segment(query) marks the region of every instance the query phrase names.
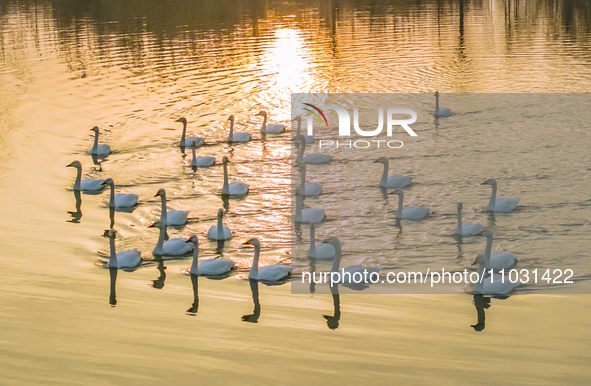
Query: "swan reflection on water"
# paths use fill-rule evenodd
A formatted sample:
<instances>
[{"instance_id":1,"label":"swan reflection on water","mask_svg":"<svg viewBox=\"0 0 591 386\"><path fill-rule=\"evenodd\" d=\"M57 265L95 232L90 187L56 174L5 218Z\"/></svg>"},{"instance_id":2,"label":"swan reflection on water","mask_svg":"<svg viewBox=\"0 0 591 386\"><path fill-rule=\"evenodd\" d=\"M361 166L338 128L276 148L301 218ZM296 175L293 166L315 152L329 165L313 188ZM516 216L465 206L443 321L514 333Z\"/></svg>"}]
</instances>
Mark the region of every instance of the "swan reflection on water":
<instances>
[{"instance_id":1,"label":"swan reflection on water","mask_svg":"<svg viewBox=\"0 0 591 386\"><path fill-rule=\"evenodd\" d=\"M191 306L186 312L187 315L195 316L198 312L199 306L198 282L199 278L198 275L193 274L189 274L192 284L194 298L193 302Z\"/></svg>"},{"instance_id":2,"label":"swan reflection on water","mask_svg":"<svg viewBox=\"0 0 591 386\"><path fill-rule=\"evenodd\" d=\"M159 272L159 276L156 280L152 280L152 284L151 286L156 289L161 289L165 286L166 274L166 266L164 266L164 259L160 256L156 257L155 255L155 259L157 263L157 269Z\"/></svg>"},{"instance_id":3,"label":"swan reflection on water","mask_svg":"<svg viewBox=\"0 0 591 386\"><path fill-rule=\"evenodd\" d=\"M253 302L254 304L253 314L247 314L242 316L241 320L245 322L257 323L260 316L261 310L259 299L259 292L258 281L253 279L249 279Z\"/></svg>"},{"instance_id":4,"label":"swan reflection on water","mask_svg":"<svg viewBox=\"0 0 591 386\"><path fill-rule=\"evenodd\" d=\"M76 211L68 211L68 213L71 217L71 219L66 222L79 223L82 216L81 205L82 201L81 200L81 192L78 190L73 190L75 199L76 201Z\"/></svg>"},{"instance_id":5,"label":"swan reflection on water","mask_svg":"<svg viewBox=\"0 0 591 386\"><path fill-rule=\"evenodd\" d=\"M118 270L119 269L112 267L109 268L110 278L110 288L109 303L113 308L117 304L116 293L116 282Z\"/></svg>"},{"instance_id":6,"label":"swan reflection on water","mask_svg":"<svg viewBox=\"0 0 591 386\"><path fill-rule=\"evenodd\" d=\"M338 284L336 284L331 287L334 311L332 316L328 315L323 315L323 318L326 319L326 322L329 329L333 330L338 328L341 315L340 306L340 296L338 288Z\"/></svg>"},{"instance_id":7,"label":"swan reflection on water","mask_svg":"<svg viewBox=\"0 0 591 386\"><path fill-rule=\"evenodd\" d=\"M484 295L478 294L473 295L473 303L475 306L477 313L477 324L471 325L475 331L479 332L485 329L485 309L489 308L491 304L491 299L488 297L484 297Z\"/></svg>"}]
</instances>

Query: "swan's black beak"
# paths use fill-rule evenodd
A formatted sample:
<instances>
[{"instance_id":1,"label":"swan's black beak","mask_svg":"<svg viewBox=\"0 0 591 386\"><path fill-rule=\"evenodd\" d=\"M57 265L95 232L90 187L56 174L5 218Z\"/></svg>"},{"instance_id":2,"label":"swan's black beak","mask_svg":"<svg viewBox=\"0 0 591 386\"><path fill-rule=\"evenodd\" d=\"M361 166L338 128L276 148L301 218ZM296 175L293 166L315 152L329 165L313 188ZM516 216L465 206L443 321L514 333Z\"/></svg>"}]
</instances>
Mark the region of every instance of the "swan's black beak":
<instances>
[{"instance_id":1,"label":"swan's black beak","mask_svg":"<svg viewBox=\"0 0 591 386\"><path fill-rule=\"evenodd\" d=\"M180 119L175 120L175 122L182 122L182 118L178 118Z\"/></svg>"},{"instance_id":2,"label":"swan's black beak","mask_svg":"<svg viewBox=\"0 0 591 386\"><path fill-rule=\"evenodd\" d=\"M487 185L488 183L488 181L486 181L480 184L481 185Z\"/></svg>"},{"instance_id":3,"label":"swan's black beak","mask_svg":"<svg viewBox=\"0 0 591 386\"><path fill-rule=\"evenodd\" d=\"M482 236L483 235L485 231L484 230L478 233L477 234L477 235L481 235Z\"/></svg>"},{"instance_id":4,"label":"swan's black beak","mask_svg":"<svg viewBox=\"0 0 591 386\"><path fill-rule=\"evenodd\" d=\"M161 196L160 192L157 192L155 196L153 197L156 197Z\"/></svg>"},{"instance_id":5,"label":"swan's black beak","mask_svg":"<svg viewBox=\"0 0 591 386\"><path fill-rule=\"evenodd\" d=\"M379 160L375 160L375 161L372 162L374 163L379 163Z\"/></svg>"},{"instance_id":6,"label":"swan's black beak","mask_svg":"<svg viewBox=\"0 0 591 386\"><path fill-rule=\"evenodd\" d=\"M190 238L186 240L185 243L192 243L192 239Z\"/></svg>"},{"instance_id":7,"label":"swan's black beak","mask_svg":"<svg viewBox=\"0 0 591 386\"><path fill-rule=\"evenodd\" d=\"M156 227L156 223L152 223L152 224L147 227L150 228Z\"/></svg>"},{"instance_id":8,"label":"swan's black beak","mask_svg":"<svg viewBox=\"0 0 591 386\"><path fill-rule=\"evenodd\" d=\"M242 244L244 245L251 245L251 240L247 240L247 241Z\"/></svg>"}]
</instances>

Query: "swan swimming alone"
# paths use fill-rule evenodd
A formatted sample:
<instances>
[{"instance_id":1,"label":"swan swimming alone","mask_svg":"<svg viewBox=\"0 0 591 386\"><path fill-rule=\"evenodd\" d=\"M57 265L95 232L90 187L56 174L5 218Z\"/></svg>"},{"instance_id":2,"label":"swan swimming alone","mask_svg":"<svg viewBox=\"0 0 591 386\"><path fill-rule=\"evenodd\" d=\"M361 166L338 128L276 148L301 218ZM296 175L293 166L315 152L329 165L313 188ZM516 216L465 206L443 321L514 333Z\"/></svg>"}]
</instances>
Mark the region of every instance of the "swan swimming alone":
<instances>
[{"instance_id":1,"label":"swan swimming alone","mask_svg":"<svg viewBox=\"0 0 591 386\"><path fill-rule=\"evenodd\" d=\"M115 240L117 233L114 229L109 229L111 230L106 230L103 236L109 238L110 244L110 258L108 263L108 267L120 269L131 268L138 266L142 262L141 255L141 251L136 249L117 252L116 253Z\"/></svg>"},{"instance_id":2,"label":"swan swimming alone","mask_svg":"<svg viewBox=\"0 0 591 386\"><path fill-rule=\"evenodd\" d=\"M515 290L521 283L518 279L514 284L511 281L507 275L503 276L494 274L482 280L478 280L478 282L473 284L473 292L490 295L505 295ZM487 237L487 242L484 255L484 259L479 259L478 277L481 278L487 273L486 268L490 264L490 260L493 238L491 230L486 229L479 234Z\"/></svg>"},{"instance_id":3,"label":"swan swimming alone","mask_svg":"<svg viewBox=\"0 0 591 386\"><path fill-rule=\"evenodd\" d=\"M191 212L187 211L167 210L166 197L166 193L165 189L161 188L154 197L161 197L161 216L160 221L164 224L168 226L177 226L186 224L188 215Z\"/></svg>"},{"instance_id":4,"label":"swan swimming alone","mask_svg":"<svg viewBox=\"0 0 591 386\"><path fill-rule=\"evenodd\" d=\"M489 258L486 264L486 269L491 269L496 270L507 269L513 266L516 262L517 256L510 252L504 251L491 253L492 248L493 236L491 230L481 231L480 235L481 234L487 237L487 245L484 253L479 253L476 257L472 264L473 265L479 263L483 260L486 260L486 255L488 252Z\"/></svg>"},{"instance_id":5,"label":"swan swimming alone","mask_svg":"<svg viewBox=\"0 0 591 386\"><path fill-rule=\"evenodd\" d=\"M254 254L253 264L249 273L249 279L261 281L277 281L287 277L291 274L291 266L283 265L270 265L259 268L260 244L259 240L256 238L252 238L243 243L246 245L253 245L255 249Z\"/></svg>"},{"instance_id":6,"label":"swan swimming alone","mask_svg":"<svg viewBox=\"0 0 591 386\"><path fill-rule=\"evenodd\" d=\"M302 209L302 197L300 189L296 187L295 191L296 199L296 207L294 221L304 223L318 223L325 219L325 211L322 209L318 209L308 208Z\"/></svg>"},{"instance_id":7,"label":"swan swimming alone","mask_svg":"<svg viewBox=\"0 0 591 386\"><path fill-rule=\"evenodd\" d=\"M282 132L285 131L285 126L281 124L277 124L267 125L268 115L266 111L260 111L259 113L254 116L263 116L263 121L260 132L266 134L277 134Z\"/></svg>"},{"instance_id":8,"label":"swan swimming alone","mask_svg":"<svg viewBox=\"0 0 591 386\"><path fill-rule=\"evenodd\" d=\"M441 117L450 116L452 111L448 108L440 108L439 105L439 92L437 91L435 92L436 102L436 106L435 110L433 114L437 117Z\"/></svg>"},{"instance_id":9,"label":"swan swimming alone","mask_svg":"<svg viewBox=\"0 0 591 386\"><path fill-rule=\"evenodd\" d=\"M403 189L399 188L389 194L395 194L399 196L398 208L396 212L396 218L405 219L416 220L421 219L429 213L430 209L429 207L417 207L413 206L403 207L404 193Z\"/></svg>"},{"instance_id":10,"label":"swan swimming alone","mask_svg":"<svg viewBox=\"0 0 591 386\"><path fill-rule=\"evenodd\" d=\"M294 139L300 143L300 147L297 155L296 162L301 162L303 161L309 164L321 164L330 162L333 158L332 156L325 154L316 153L310 154L304 156L306 141L305 137L301 134Z\"/></svg>"},{"instance_id":11,"label":"swan swimming alone","mask_svg":"<svg viewBox=\"0 0 591 386\"><path fill-rule=\"evenodd\" d=\"M193 141L189 144L191 144L192 156L191 166L196 167L209 167L214 165L215 163L215 157L210 156L202 157L197 157L196 154L196 150L197 146L195 141Z\"/></svg>"},{"instance_id":12,"label":"swan swimming alone","mask_svg":"<svg viewBox=\"0 0 591 386\"><path fill-rule=\"evenodd\" d=\"M155 227L159 229L159 238L156 246L152 253L155 255L165 255L176 256L185 255L193 249L193 243L186 243L186 238L171 238L165 241L164 241L166 234L166 225L161 221L157 221L148 227L150 228Z\"/></svg>"},{"instance_id":13,"label":"swan swimming alone","mask_svg":"<svg viewBox=\"0 0 591 386\"><path fill-rule=\"evenodd\" d=\"M297 125L296 138L300 135L304 136L305 139L307 144L310 144L314 142L314 137L305 133L301 133L301 120L302 122L301 116L297 116L293 121L297 121Z\"/></svg>"},{"instance_id":14,"label":"swan swimming alone","mask_svg":"<svg viewBox=\"0 0 591 386\"><path fill-rule=\"evenodd\" d=\"M232 234L230 230L227 226L223 225L223 221L224 209L220 208L217 213L217 224L210 227L207 235L208 239L217 240L228 240L232 238Z\"/></svg>"},{"instance_id":15,"label":"swan swimming alone","mask_svg":"<svg viewBox=\"0 0 591 386\"><path fill-rule=\"evenodd\" d=\"M193 261L189 273L193 275L203 275L210 276L221 275L233 269L235 265L235 262L231 260L223 258L218 258L203 260L200 264L198 261L198 247L199 243L196 235L193 234L184 242L193 244Z\"/></svg>"},{"instance_id":16,"label":"swan swimming alone","mask_svg":"<svg viewBox=\"0 0 591 386\"><path fill-rule=\"evenodd\" d=\"M500 212L507 213L513 211L517 206L521 198L506 198L496 197L497 191L497 183L495 179L489 179L484 182L480 185L492 185L492 191L490 199L488 204L486 208L487 211Z\"/></svg>"},{"instance_id":17,"label":"swan swimming alone","mask_svg":"<svg viewBox=\"0 0 591 386\"><path fill-rule=\"evenodd\" d=\"M303 196L319 196L322 192L323 185L319 183L310 183L305 181L306 171L306 164L303 160L302 162L298 162L295 166L299 166L301 175L300 180L300 191Z\"/></svg>"},{"instance_id":18,"label":"swan swimming alone","mask_svg":"<svg viewBox=\"0 0 591 386\"><path fill-rule=\"evenodd\" d=\"M229 183L229 179L228 175L227 164L230 162L227 156L223 156L223 163L224 181L222 189L222 195L238 196L242 195L246 195L249 191L249 185L245 183L237 181L233 181L232 183Z\"/></svg>"},{"instance_id":19,"label":"swan swimming alone","mask_svg":"<svg viewBox=\"0 0 591 386\"><path fill-rule=\"evenodd\" d=\"M315 239L315 224L310 222L310 248L307 255L308 258L314 258L319 260L330 259L335 258L335 250L334 246L329 243L323 242L316 244ZM341 241L341 246L345 245Z\"/></svg>"},{"instance_id":20,"label":"swan swimming alone","mask_svg":"<svg viewBox=\"0 0 591 386\"><path fill-rule=\"evenodd\" d=\"M373 163L381 163L384 165L383 169L383 173L380 181L379 186L385 188L402 188L410 184L412 179L411 177L396 175L388 176L389 160L385 157L381 157Z\"/></svg>"},{"instance_id":21,"label":"swan swimming alone","mask_svg":"<svg viewBox=\"0 0 591 386\"><path fill-rule=\"evenodd\" d=\"M234 115L229 115L231 116L227 119L230 121L230 125L229 134L227 140L229 142L248 142L251 138L251 137L250 133L244 132L238 132L234 133L233 131L235 118Z\"/></svg>"},{"instance_id":22,"label":"swan swimming alone","mask_svg":"<svg viewBox=\"0 0 591 386\"><path fill-rule=\"evenodd\" d=\"M74 190L83 191L98 191L104 188L103 182L104 184L105 180L103 179L89 179L81 180L82 167L79 161L76 160L65 166L68 167L75 167L77 170L77 175L73 187Z\"/></svg>"},{"instance_id":23,"label":"swan swimming alone","mask_svg":"<svg viewBox=\"0 0 591 386\"><path fill-rule=\"evenodd\" d=\"M194 137L186 137L187 125L187 120L183 117L182 117L178 119L174 122L181 122L183 125L183 129L181 139L179 143L180 148L181 147L185 147L189 145L190 143L195 142L197 148L198 147L202 146L204 144L204 140L202 138L193 136Z\"/></svg>"},{"instance_id":24,"label":"swan swimming alone","mask_svg":"<svg viewBox=\"0 0 591 386\"><path fill-rule=\"evenodd\" d=\"M373 273L378 273L383 267L371 267L360 265L353 265L341 269L340 264L342 253L341 248L342 244L338 238L334 236L324 241L324 243L328 243L334 247L335 251L335 255L331 272L337 272L341 274L340 280L336 281L339 283L350 284L369 284L369 282L361 281L358 280L359 276L354 274L359 273L361 278L367 277Z\"/></svg>"},{"instance_id":25,"label":"swan swimming alone","mask_svg":"<svg viewBox=\"0 0 591 386\"><path fill-rule=\"evenodd\" d=\"M139 196L135 194L125 194L121 193L115 194L114 186L114 182L112 178L107 178L103 183L103 185L110 185L110 192L109 207L114 208L129 208L134 206L137 204Z\"/></svg>"},{"instance_id":26,"label":"swan swimming alone","mask_svg":"<svg viewBox=\"0 0 591 386\"><path fill-rule=\"evenodd\" d=\"M106 144L99 144L99 128L96 126L90 130L95 132L94 144L93 145L90 150L90 154L93 155L107 155L111 153L110 146Z\"/></svg>"},{"instance_id":27,"label":"swan swimming alone","mask_svg":"<svg viewBox=\"0 0 591 386\"><path fill-rule=\"evenodd\" d=\"M462 222L462 214L463 204L458 202L457 207L457 226L455 234L460 235L468 236L469 235L476 235L484 230L486 228L482 225L477 223Z\"/></svg>"}]
</instances>

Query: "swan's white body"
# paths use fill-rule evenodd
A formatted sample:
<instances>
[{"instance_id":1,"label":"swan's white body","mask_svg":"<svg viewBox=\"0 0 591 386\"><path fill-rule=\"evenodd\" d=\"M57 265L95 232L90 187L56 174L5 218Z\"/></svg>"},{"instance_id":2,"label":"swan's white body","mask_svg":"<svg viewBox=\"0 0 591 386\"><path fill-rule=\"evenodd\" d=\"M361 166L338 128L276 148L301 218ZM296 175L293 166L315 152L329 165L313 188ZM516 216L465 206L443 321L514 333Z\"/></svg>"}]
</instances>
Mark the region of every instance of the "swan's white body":
<instances>
[{"instance_id":1,"label":"swan's white body","mask_svg":"<svg viewBox=\"0 0 591 386\"><path fill-rule=\"evenodd\" d=\"M462 222L462 211L463 205L460 203L458 203L457 208L457 226L455 234L460 235L468 236L469 235L475 235L483 231L486 228L482 225L477 223Z\"/></svg>"},{"instance_id":2,"label":"swan's white body","mask_svg":"<svg viewBox=\"0 0 591 386\"><path fill-rule=\"evenodd\" d=\"M251 137L250 133L244 132L239 132L235 133L233 132L234 122L234 115L230 115L229 119L230 121L230 128L228 138L227 137L228 142L248 142L251 138Z\"/></svg>"},{"instance_id":3,"label":"swan's white body","mask_svg":"<svg viewBox=\"0 0 591 386\"><path fill-rule=\"evenodd\" d=\"M301 134L296 137L296 140L300 142L300 146L296 160L296 162L305 162L308 164L323 164L332 161L333 157L329 155L325 154L316 153L310 154L304 156L306 140L302 134Z\"/></svg>"},{"instance_id":4,"label":"swan's white body","mask_svg":"<svg viewBox=\"0 0 591 386\"><path fill-rule=\"evenodd\" d=\"M114 189L114 182L111 178L107 178L103 184L108 184L110 187L110 192L109 207L114 208L129 208L135 206L137 203L139 196L134 194L123 194L121 193L115 194Z\"/></svg>"},{"instance_id":5,"label":"swan's white body","mask_svg":"<svg viewBox=\"0 0 591 386\"><path fill-rule=\"evenodd\" d=\"M301 135L305 138L306 144L310 144L314 142L314 137L305 133L301 133L301 117L299 116L294 119L298 124L297 127L296 138L300 135Z\"/></svg>"},{"instance_id":6,"label":"swan's white body","mask_svg":"<svg viewBox=\"0 0 591 386\"><path fill-rule=\"evenodd\" d=\"M280 124L275 124L267 125L268 115L266 111L260 111L257 115L263 116L263 121L260 132L266 134L278 134L284 131L285 131L285 126Z\"/></svg>"},{"instance_id":7,"label":"swan's white body","mask_svg":"<svg viewBox=\"0 0 591 386\"><path fill-rule=\"evenodd\" d=\"M152 253L155 255L164 255L177 256L184 255L191 251L194 247L192 243L187 243L185 238L172 238L164 241L166 234L166 225L160 221L158 221L151 226L159 228L159 238L156 246Z\"/></svg>"},{"instance_id":8,"label":"swan's white body","mask_svg":"<svg viewBox=\"0 0 591 386\"><path fill-rule=\"evenodd\" d=\"M381 157L373 163L383 163L383 173L380 181L379 186L385 188L402 188L410 184L412 179L411 177L404 176L400 175L396 175L388 176L389 160L385 157Z\"/></svg>"},{"instance_id":9,"label":"swan's white body","mask_svg":"<svg viewBox=\"0 0 591 386\"><path fill-rule=\"evenodd\" d=\"M79 161L74 161L65 167L75 167L77 170L77 174L75 182L73 186L73 190L86 191L98 191L104 188L105 179L89 179L81 180L82 167Z\"/></svg>"},{"instance_id":10,"label":"swan's white body","mask_svg":"<svg viewBox=\"0 0 591 386\"><path fill-rule=\"evenodd\" d=\"M191 166L198 167L209 167L215 164L215 157L210 156L202 157L197 157L196 154L196 147L192 141L192 157Z\"/></svg>"},{"instance_id":11,"label":"swan's white body","mask_svg":"<svg viewBox=\"0 0 591 386\"><path fill-rule=\"evenodd\" d=\"M316 209L310 208L302 209L302 197L299 188L296 191L296 211L294 221L304 223L320 223L325 217L325 211L322 209Z\"/></svg>"},{"instance_id":12,"label":"swan's white body","mask_svg":"<svg viewBox=\"0 0 591 386\"><path fill-rule=\"evenodd\" d=\"M517 256L511 252L505 251L501 251L499 252L493 252L491 253L489 262L486 268L496 270L506 269L510 268L515 265L517 260ZM485 255L481 253L477 255L475 262L479 262L481 259L485 259Z\"/></svg>"},{"instance_id":13,"label":"swan's white body","mask_svg":"<svg viewBox=\"0 0 591 386\"><path fill-rule=\"evenodd\" d=\"M208 239L217 240L228 240L232 238L232 234L229 228L223 225L223 209L219 209L217 216L217 225L211 226L208 232Z\"/></svg>"},{"instance_id":14,"label":"swan's white body","mask_svg":"<svg viewBox=\"0 0 591 386\"><path fill-rule=\"evenodd\" d=\"M331 259L335 257L335 250L334 246L329 243L325 243L325 242L317 244L315 242L315 224L311 222L310 227L310 248L307 255L308 258L313 258L321 260L326 259ZM341 241L341 246L345 245Z\"/></svg>"},{"instance_id":15,"label":"swan's white body","mask_svg":"<svg viewBox=\"0 0 591 386\"><path fill-rule=\"evenodd\" d=\"M298 164L300 168L301 176L300 187L300 191L303 196L319 196L322 192L323 185L319 183L309 183L305 181L306 169L306 163L302 161Z\"/></svg>"},{"instance_id":16,"label":"swan's white body","mask_svg":"<svg viewBox=\"0 0 591 386\"><path fill-rule=\"evenodd\" d=\"M190 211L167 210L166 199L166 191L160 188L156 196L161 196L161 216L160 221L164 224L168 226L178 226L186 224L188 216Z\"/></svg>"},{"instance_id":17,"label":"swan's white body","mask_svg":"<svg viewBox=\"0 0 591 386\"><path fill-rule=\"evenodd\" d=\"M183 125L183 129L181 139L179 143L180 148L181 147L185 147L190 145L193 143L195 144L192 146L198 147L202 146L204 144L204 140L202 138L194 136L192 137L186 137L187 126L187 122L185 118L179 118L179 119L174 122L181 122Z\"/></svg>"},{"instance_id":18,"label":"swan's white body","mask_svg":"<svg viewBox=\"0 0 591 386\"><path fill-rule=\"evenodd\" d=\"M495 179L490 179L486 181L481 185L487 185L487 184L492 186L492 191L490 199L488 204L486 208L487 211L500 212L507 213L513 211L517 206L521 198L504 198L496 197L497 191L497 183Z\"/></svg>"},{"instance_id":19,"label":"swan's white body","mask_svg":"<svg viewBox=\"0 0 591 386\"><path fill-rule=\"evenodd\" d=\"M90 150L90 154L93 155L107 155L111 153L110 146L106 144L99 144L99 128L95 126L95 127L91 130L95 132L95 136L94 143Z\"/></svg>"},{"instance_id":20,"label":"swan's white body","mask_svg":"<svg viewBox=\"0 0 591 386\"><path fill-rule=\"evenodd\" d=\"M500 275L493 275L478 282L473 285L473 291L477 293L492 295L505 295L511 292L521 284L518 279L514 284L510 281L508 276L503 277ZM491 231L487 229L479 234L481 234L487 237L487 243L483 259L479 259L479 267L478 271L480 279L486 273L486 269L490 264L493 236Z\"/></svg>"},{"instance_id":21,"label":"swan's white body","mask_svg":"<svg viewBox=\"0 0 591 386\"><path fill-rule=\"evenodd\" d=\"M222 189L222 195L228 195L235 196L246 195L249 190L249 185L243 182L235 181L229 184L229 179L228 175L227 164L229 161L227 157L223 157L223 161L224 181Z\"/></svg>"},{"instance_id":22,"label":"swan's white body","mask_svg":"<svg viewBox=\"0 0 591 386\"><path fill-rule=\"evenodd\" d=\"M254 254L253 264L249 273L249 279L261 281L277 281L283 279L291 274L291 266L283 265L272 265L266 266L259 268L260 243L257 238L252 238L245 243L248 244L253 245L255 249Z\"/></svg>"},{"instance_id":23,"label":"swan's white body","mask_svg":"<svg viewBox=\"0 0 591 386\"><path fill-rule=\"evenodd\" d=\"M231 260L222 258L216 259L209 259L205 260L200 263L198 261L198 238L194 235L192 235L184 242L193 244L193 260L189 273L195 275L203 275L210 276L221 275L231 270L235 266L235 262Z\"/></svg>"},{"instance_id":24,"label":"swan's white body","mask_svg":"<svg viewBox=\"0 0 591 386\"><path fill-rule=\"evenodd\" d=\"M404 219L417 220L421 219L429 213L430 209L429 207L418 207L412 206L404 207L403 205L404 193L402 189L398 187L393 193L398 195L399 199L398 208L396 212L396 218Z\"/></svg>"},{"instance_id":25,"label":"swan's white body","mask_svg":"<svg viewBox=\"0 0 591 386\"><path fill-rule=\"evenodd\" d=\"M367 272L367 278L370 274L379 272L383 267L371 267L359 265L355 265L346 267L341 269L340 267L340 263L342 255L342 251L341 248L342 244L337 237L331 237L328 241L333 247L335 250L335 255L331 272L337 272L341 274L340 279L337 283L350 284L368 284L371 282L358 282L359 275L355 279L353 275L358 272L361 273L365 278L365 272Z\"/></svg>"},{"instance_id":26,"label":"swan's white body","mask_svg":"<svg viewBox=\"0 0 591 386\"><path fill-rule=\"evenodd\" d=\"M436 107L434 112L434 116L439 117L451 116L451 110L448 108L440 108L439 105L439 92L437 92L435 93L436 99Z\"/></svg>"},{"instance_id":27,"label":"swan's white body","mask_svg":"<svg viewBox=\"0 0 591 386\"><path fill-rule=\"evenodd\" d=\"M131 268L138 266L142 262L141 255L141 251L137 250L138 249L116 252L115 241L116 233L113 229L107 233L110 243L110 258L108 263L108 267L116 268L120 269Z\"/></svg>"}]
</instances>

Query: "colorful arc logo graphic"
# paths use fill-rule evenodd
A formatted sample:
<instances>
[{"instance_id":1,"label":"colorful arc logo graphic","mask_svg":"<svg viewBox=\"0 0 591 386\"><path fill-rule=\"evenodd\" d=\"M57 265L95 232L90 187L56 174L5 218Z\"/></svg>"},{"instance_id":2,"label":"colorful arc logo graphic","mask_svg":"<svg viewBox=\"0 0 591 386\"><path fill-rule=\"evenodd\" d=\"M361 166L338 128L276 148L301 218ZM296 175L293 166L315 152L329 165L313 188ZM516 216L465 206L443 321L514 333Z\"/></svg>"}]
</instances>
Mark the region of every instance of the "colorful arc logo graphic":
<instances>
[{"instance_id":1,"label":"colorful arc logo graphic","mask_svg":"<svg viewBox=\"0 0 591 386\"><path fill-rule=\"evenodd\" d=\"M313 109L305 108L304 109L304 110L309 112L315 116L322 126L323 123L328 127L328 123L326 118L322 110L317 107L313 105L308 103L304 103L304 105L311 107ZM323 119L322 121L320 117L321 115L324 120L323 122Z\"/></svg>"}]
</instances>

